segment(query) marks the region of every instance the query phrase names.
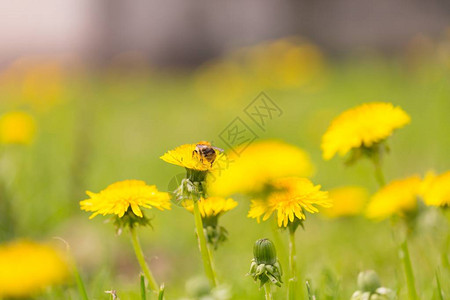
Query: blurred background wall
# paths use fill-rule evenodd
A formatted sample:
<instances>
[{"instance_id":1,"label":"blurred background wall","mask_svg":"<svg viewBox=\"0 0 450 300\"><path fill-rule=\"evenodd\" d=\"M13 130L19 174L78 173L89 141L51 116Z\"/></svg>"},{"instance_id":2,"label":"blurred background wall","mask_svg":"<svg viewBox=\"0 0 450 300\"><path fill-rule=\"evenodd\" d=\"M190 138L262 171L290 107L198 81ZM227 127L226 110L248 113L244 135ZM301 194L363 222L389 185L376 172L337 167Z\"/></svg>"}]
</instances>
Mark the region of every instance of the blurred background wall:
<instances>
[{"instance_id":1,"label":"blurred background wall","mask_svg":"<svg viewBox=\"0 0 450 300\"><path fill-rule=\"evenodd\" d=\"M390 53L397 51L418 34L431 35L441 34L450 23L450 0L400 0L396 1L386 0L371 1L367 0L305 0L297 1L245 0L233 1L177 0L158 1L148 0L123 1L117 0L0 0L0 66L24 55L43 55L75 58L99 66L120 55L129 55L147 63L166 66L192 66L218 55L232 48L253 44L263 40L290 35L301 35L316 43L329 53L334 54L346 53L350 50L355 51L375 50Z\"/></svg>"}]
</instances>

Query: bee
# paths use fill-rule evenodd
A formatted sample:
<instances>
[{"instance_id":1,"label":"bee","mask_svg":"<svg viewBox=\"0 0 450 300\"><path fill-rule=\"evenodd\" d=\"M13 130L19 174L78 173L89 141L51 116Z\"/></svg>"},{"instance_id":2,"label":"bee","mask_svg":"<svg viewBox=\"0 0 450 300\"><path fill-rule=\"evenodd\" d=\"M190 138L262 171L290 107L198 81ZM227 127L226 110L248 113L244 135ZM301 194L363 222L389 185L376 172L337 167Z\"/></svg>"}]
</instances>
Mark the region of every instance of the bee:
<instances>
[{"instance_id":1,"label":"bee","mask_svg":"<svg viewBox=\"0 0 450 300\"><path fill-rule=\"evenodd\" d=\"M193 158L196 154L198 156L200 161L204 164L204 159L205 160L212 165L214 162L217 156L217 152L215 151L223 152L224 150L220 148L212 146L211 143L204 141L200 141L202 142L198 142L192 154Z\"/></svg>"}]
</instances>

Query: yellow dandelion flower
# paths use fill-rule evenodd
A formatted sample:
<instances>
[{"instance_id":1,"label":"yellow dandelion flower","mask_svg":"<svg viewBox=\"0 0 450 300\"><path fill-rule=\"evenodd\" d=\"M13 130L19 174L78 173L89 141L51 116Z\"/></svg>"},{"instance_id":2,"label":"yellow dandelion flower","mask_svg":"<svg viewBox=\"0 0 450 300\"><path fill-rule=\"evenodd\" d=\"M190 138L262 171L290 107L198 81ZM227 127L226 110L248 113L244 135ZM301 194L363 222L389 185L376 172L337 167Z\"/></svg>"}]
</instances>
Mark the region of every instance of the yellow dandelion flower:
<instances>
[{"instance_id":1,"label":"yellow dandelion flower","mask_svg":"<svg viewBox=\"0 0 450 300\"><path fill-rule=\"evenodd\" d=\"M246 149L237 148L226 155L227 161L221 163L220 167L213 171L210 175L210 179L209 192L211 195L226 196L237 193L242 193L249 194L261 192L273 179L282 177L295 176L307 177L312 175L314 168L308 154L303 150L295 146L280 141L272 140L267 140L250 144Z\"/></svg>"},{"instance_id":2,"label":"yellow dandelion flower","mask_svg":"<svg viewBox=\"0 0 450 300\"><path fill-rule=\"evenodd\" d=\"M367 103L348 110L344 112L332 121L331 124L323 136L321 146L323 153L323 158L327 160L331 159L337 152L342 156L353 148L358 148L363 146L369 147L385 139L391 135L395 129L402 127L410 122L410 116L398 106L396 108L392 103L375 102L373 103Z\"/></svg>"},{"instance_id":3,"label":"yellow dandelion flower","mask_svg":"<svg viewBox=\"0 0 450 300\"><path fill-rule=\"evenodd\" d=\"M212 148L215 153L215 158L211 160L206 158L198 153L196 150L198 144L203 144L203 145L211 147L211 144L208 142L200 142L196 144L185 144L167 152L163 156L159 157L166 162L183 167L188 169L200 171L208 171L214 169L216 162L223 154L219 150Z\"/></svg>"},{"instance_id":4,"label":"yellow dandelion flower","mask_svg":"<svg viewBox=\"0 0 450 300\"><path fill-rule=\"evenodd\" d=\"M201 198L198 202L199 208L201 214L203 218L208 217L212 217L217 216L231 210L237 206L238 204L236 201L230 198L226 199L221 197L209 197L205 199ZM183 205L188 211L193 212L194 207L192 201L187 200L183 202Z\"/></svg>"},{"instance_id":5,"label":"yellow dandelion flower","mask_svg":"<svg viewBox=\"0 0 450 300\"><path fill-rule=\"evenodd\" d=\"M366 212L366 217L373 219L383 219L396 214L402 216L407 212L414 210L417 206L417 200L420 190L421 180L419 176L415 175L407 178L395 180L385 186L372 196L368 205Z\"/></svg>"},{"instance_id":6,"label":"yellow dandelion flower","mask_svg":"<svg viewBox=\"0 0 450 300\"><path fill-rule=\"evenodd\" d=\"M29 241L15 241L7 244L0 245L0 298L8 298L19 297L23 298L32 296L47 287L56 284L62 283L66 279L68 272L68 267L66 262L58 252L50 246Z\"/></svg>"},{"instance_id":7,"label":"yellow dandelion flower","mask_svg":"<svg viewBox=\"0 0 450 300\"><path fill-rule=\"evenodd\" d=\"M315 213L319 211L315 206L331 207L332 202L328 196L328 192L324 191L320 191L321 186L313 184L309 179L293 177L276 179L273 183L277 190L271 193L266 200L253 200L247 217L256 218L259 223L261 216L264 222L276 211L277 217L277 222L279 227L286 227L289 222L294 222L295 219L304 220L306 217L304 212Z\"/></svg>"},{"instance_id":8,"label":"yellow dandelion flower","mask_svg":"<svg viewBox=\"0 0 450 300\"><path fill-rule=\"evenodd\" d=\"M433 206L450 206L450 171L445 172L445 173L438 175L432 173L428 173L425 178L422 185L421 195L423 198L426 205Z\"/></svg>"},{"instance_id":9,"label":"yellow dandelion flower","mask_svg":"<svg viewBox=\"0 0 450 300\"><path fill-rule=\"evenodd\" d=\"M36 127L35 122L32 116L26 112L18 111L13 111L5 114L0 117L0 139L1 143L6 144L30 144L34 138Z\"/></svg>"},{"instance_id":10,"label":"yellow dandelion flower","mask_svg":"<svg viewBox=\"0 0 450 300\"><path fill-rule=\"evenodd\" d=\"M154 207L160 210L169 209L171 208L170 197L168 193L164 192L159 192L155 185L147 185L144 181L138 180L124 180L110 185L105 189L98 193L94 193L89 191L86 192L90 198L80 202L81 209L87 211L94 213L89 217L91 219L100 214L104 216L108 214L117 215L120 219L130 209L138 217L144 217L140 208L152 208Z\"/></svg>"},{"instance_id":11,"label":"yellow dandelion flower","mask_svg":"<svg viewBox=\"0 0 450 300\"><path fill-rule=\"evenodd\" d=\"M322 211L325 216L332 218L351 216L359 215L363 210L365 203L368 201L369 197L368 191L365 188L357 186L345 186L330 190L329 193L330 198L333 200L333 207L327 208Z\"/></svg>"}]
</instances>

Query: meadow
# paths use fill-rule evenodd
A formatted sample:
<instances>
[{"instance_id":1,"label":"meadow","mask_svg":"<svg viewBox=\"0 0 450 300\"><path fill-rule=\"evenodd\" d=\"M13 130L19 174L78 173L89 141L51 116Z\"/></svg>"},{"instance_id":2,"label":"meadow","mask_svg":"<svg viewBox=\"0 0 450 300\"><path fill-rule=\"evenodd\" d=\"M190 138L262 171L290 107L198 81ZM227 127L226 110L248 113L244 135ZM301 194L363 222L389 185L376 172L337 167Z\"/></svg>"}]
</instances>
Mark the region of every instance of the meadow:
<instances>
[{"instance_id":1,"label":"meadow","mask_svg":"<svg viewBox=\"0 0 450 300\"><path fill-rule=\"evenodd\" d=\"M67 254L67 242L90 299L113 299L106 291L115 290L120 299L140 299L140 268L134 255L129 236L125 231L119 235L107 217L98 216L89 221L90 213L80 210L80 201L87 199L86 191L99 192L112 183L128 179L140 179L164 192L172 192L176 187L174 176L182 177L185 171L160 159L163 154L180 145L208 141L228 152L231 146L223 140L223 133L238 116L255 135L254 143L270 140L282 141L307 151L314 168L310 180L326 191L343 186L363 186L371 196L379 189L372 162L364 158L349 167L339 155L327 161L322 158L321 140L332 120L344 111L364 103L389 102L401 107L411 118L411 122L386 139L390 151L383 157L382 168L387 182L415 174L423 178L431 170L439 174L449 170L450 128L450 65L429 54L412 54L405 51L405 55L392 57L376 54L347 57L333 57L321 53L292 61L287 58L283 66L259 61L255 69L261 78L234 68L244 65L242 56L209 63L195 70L140 68L125 70L114 64L102 71L90 72L83 69L67 72L60 66L38 69L36 75L26 68L6 69L0 77L0 113L21 110L32 115L36 128L33 140L25 145L4 143L1 150L2 200L12 204L2 215L2 241L25 239L48 242ZM402 263L399 257L398 238L389 218L381 221L367 219L362 211L358 215L335 218L325 216L319 207L319 213L306 215L304 226L296 231L298 286L297 299L308 299L305 280L311 284L310 296L319 299L349 299L356 290L358 273L365 270L376 270L382 286L392 289L398 299L410 299ZM173 200L171 210L146 209L152 227L139 228L138 233L146 259L158 282L165 285L164 299L228 299L226 295L197 297L194 293L207 284L195 233L193 215ZM247 217L251 197L235 193L232 198L238 202L238 206L220 217L220 224L228 230L228 240L213 251L217 279L233 299L264 299L264 291L248 275L255 241L262 238L276 239L271 222L259 222ZM446 299L438 294L450 295L449 242L449 208L420 205L413 233L409 237L409 247L418 299ZM262 91L280 108L280 113L266 119L262 128L244 112ZM32 297L36 299L82 299L71 269L64 284L48 287ZM282 287L272 288L274 299L285 299L288 285L287 258L281 254L288 249L288 232L279 231L282 243L275 243L284 271ZM296 63L306 67L295 70Z\"/></svg>"}]
</instances>

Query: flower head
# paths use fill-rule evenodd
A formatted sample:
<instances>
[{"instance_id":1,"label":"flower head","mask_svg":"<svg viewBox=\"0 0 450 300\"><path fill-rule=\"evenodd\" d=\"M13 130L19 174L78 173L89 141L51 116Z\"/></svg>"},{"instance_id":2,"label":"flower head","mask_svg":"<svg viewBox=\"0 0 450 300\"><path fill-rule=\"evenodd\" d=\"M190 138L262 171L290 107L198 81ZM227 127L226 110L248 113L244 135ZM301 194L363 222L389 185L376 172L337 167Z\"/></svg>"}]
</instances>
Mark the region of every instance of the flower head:
<instances>
[{"instance_id":1,"label":"flower head","mask_svg":"<svg viewBox=\"0 0 450 300\"><path fill-rule=\"evenodd\" d=\"M407 178L395 180L385 186L372 196L368 205L366 212L367 218L378 219L383 219L395 214L403 216L406 213L415 210L417 206L417 198L419 194L421 181L420 176L412 176Z\"/></svg>"},{"instance_id":2,"label":"flower head","mask_svg":"<svg viewBox=\"0 0 450 300\"><path fill-rule=\"evenodd\" d=\"M191 170L202 171L209 171L214 169L216 161L223 155L220 151L212 147L210 143L206 142L200 142L197 144L185 144L167 152L163 156L159 157L166 162L186 168ZM211 158L209 159L199 153L197 146L200 144L204 144L207 146L209 145L214 153L210 156ZM212 159L213 155L215 159Z\"/></svg>"},{"instance_id":3,"label":"flower head","mask_svg":"<svg viewBox=\"0 0 450 300\"><path fill-rule=\"evenodd\" d=\"M329 195L333 202L333 207L322 210L322 213L326 216L331 218L335 218L349 216L353 216L357 215L361 213L369 197L367 190L365 188L356 186L345 186L336 188L329 191Z\"/></svg>"},{"instance_id":4,"label":"flower head","mask_svg":"<svg viewBox=\"0 0 450 300\"><path fill-rule=\"evenodd\" d=\"M6 244L0 245L0 298L19 297L29 297L41 291L45 288L52 285L62 283L66 278L68 274L68 267L66 262L60 254L50 246L29 241L16 241Z\"/></svg>"},{"instance_id":5,"label":"flower head","mask_svg":"<svg viewBox=\"0 0 450 300\"><path fill-rule=\"evenodd\" d=\"M314 168L307 153L301 149L292 145L280 141L270 140L250 144L247 148L236 148L234 151L227 154L227 160L228 164L222 166L210 174L210 181L209 190L210 194L215 195L226 196L237 193L253 194L260 193L273 179L290 176L311 176Z\"/></svg>"},{"instance_id":6,"label":"flower head","mask_svg":"<svg viewBox=\"0 0 450 300\"><path fill-rule=\"evenodd\" d=\"M6 144L30 144L34 138L36 127L35 122L32 116L25 112L19 111L13 111L5 114L0 117L0 139L1 143Z\"/></svg>"},{"instance_id":7,"label":"flower head","mask_svg":"<svg viewBox=\"0 0 450 300\"><path fill-rule=\"evenodd\" d=\"M305 178L289 177L277 179L273 183L276 191L272 192L266 200L253 200L247 217L256 218L259 223L261 216L264 222L275 212L277 213L277 222L279 227L285 227L296 220L305 220L305 212L315 213L319 210L314 206L330 207L332 203L328 196L328 192L324 191L320 191L321 185L315 185L309 180Z\"/></svg>"},{"instance_id":8,"label":"flower head","mask_svg":"<svg viewBox=\"0 0 450 300\"><path fill-rule=\"evenodd\" d=\"M394 130L402 127L410 122L410 116L398 106L396 108L392 103L375 102L373 103L367 103L348 110L344 112L332 121L331 124L323 136L321 146L323 153L323 158L327 160L331 159L337 152L342 156L352 149L362 147L370 147L375 144L382 141L391 135Z\"/></svg>"},{"instance_id":9,"label":"flower head","mask_svg":"<svg viewBox=\"0 0 450 300\"><path fill-rule=\"evenodd\" d=\"M198 202L199 208L201 214L203 218L211 217L215 217L220 215L235 208L238 204L236 201L230 198L226 199L221 197L209 197L205 199L201 198ZM193 202L188 200L183 202L183 205L188 211L193 212Z\"/></svg>"},{"instance_id":10,"label":"flower head","mask_svg":"<svg viewBox=\"0 0 450 300\"><path fill-rule=\"evenodd\" d=\"M86 192L90 198L80 202L81 209L86 211L93 212L90 218L92 218L100 214L104 216L108 214L117 215L120 219L128 212L132 213L136 216L142 218L143 214L140 208L152 208L154 207L160 210L169 209L171 205L169 193L159 192L155 185L147 185L144 181L138 180L124 180L110 185L105 189L98 193L94 193L89 191Z\"/></svg>"},{"instance_id":11,"label":"flower head","mask_svg":"<svg viewBox=\"0 0 450 300\"><path fill-rule=\"evenodd\" d=\"M433 206L450 206L450 171L437 175L430 173L426 175L422 185L421 194L423 198L426 205Z\"/></svg>"}]
</instances>

